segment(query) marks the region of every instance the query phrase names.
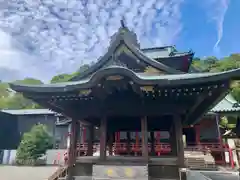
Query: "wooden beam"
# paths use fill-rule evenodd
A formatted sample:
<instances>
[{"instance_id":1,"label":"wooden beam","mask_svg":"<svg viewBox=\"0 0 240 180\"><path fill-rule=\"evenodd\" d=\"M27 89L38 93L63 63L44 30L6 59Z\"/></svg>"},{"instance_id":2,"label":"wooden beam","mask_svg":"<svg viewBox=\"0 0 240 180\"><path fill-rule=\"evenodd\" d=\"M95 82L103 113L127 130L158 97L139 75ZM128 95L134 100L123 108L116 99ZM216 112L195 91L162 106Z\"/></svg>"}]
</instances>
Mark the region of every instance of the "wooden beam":
<instances>
[{"instance_id":1,"label":"wooden beam","mask_svg":"<svg viewBox=\"0 0 240 180\"><path fill-rule=\"evenodd\" d=\"M191 124L198 123L201 118L205 114L212 108L222 99L225 97L228 92L228 91L225 92L217 93L213 96L209 96L209 97L205 99L206 100L202 102L198 109L195 109L197 110L188 117L190 118L184 121L185 122L189 124ZM215 102L215 103L212 102L216 101Z\"/></svg>"},{"instance_id":2,"label":"wooden beam","mask_svg":"<svg viewBox=\"0 0 240 180\"><path fill-rule=\"evenodd\" d=\"M105 102L105 103L94 101L95 102L90 104L86 103L86 104L82 103L75 106L77 107L76 113L77 111L76 117L78 114L78 119L82 119L83 118L86 120L88 119L83 117L90 117L88 116L91 115L91 117L99 117L99 118L103 116L136 116L159 116L177 113L184 113L185 111L189 106L181 103L177 104L171 103L173 104L164 104L160 103L148 104L143 105L141 101L132 102L127 100L123 102L121 102L117 100L116 102ZM99 107L99 104L105 104L104 107ZM127 106L126 104L127 101Z\"/></svg>"},{"instance_id":3,"label":"wooden beam","mask_svg":"<svg viewBox=\"0 0 240 180\"><path fill-rule=\"evenodd\" d=\"M225 82L224 81L224 86L222 86L217 89L213 91L209 92L208 93L204 99L199 103L197 105L195 108L195 109L188 113L188 114L184 119L184 124L190 124L197 123L204 114L205 114L218 103L224 98L229 91L228 92L229 86L229 81Z\"/></svg>"},{"instance_id":4,"label":"wooden beam","mask_svg":"<svg viewBox=\"0 0 240 180\"><path fill-rule=\"evenodd\" d=\"M104 117L101 119L100 134L100 159L102 160L106 160L106 137L107 131L106 133L107 129L107 121L106 117Z\"/></svg>"},{"instance_id":5,"label":"wooden beam","mask_svg":"<svg viewBox=\"0 0 240 180\"><path fill-rule=\"evenodd\" d=\"M64 116L70 119L75 118L75 119L77 118L75 114L70 112L69 111L69 110L63 107L62 107L58 104L56 104L52 102L44 101L41 99L33 99L35 102L47 108L48 108L53 111L57 113L59 113ZM83 124L87 125L91 124L89 122L84 120L83 118L82 120L80 120ZM71 107L70 105L69 107Z\"/></svg>"},{"instance_id":6,"label":"wooden beam","mask_svg":"<svg viewBox=\"0 0 240 180\"><path fill-rule=\"evenodd\" d=\"M188 121L189 117L195 112L198 107L199 109L200 104L205 100L206 97L207 99L207 94L201 94L197 99L195 103L187 113L186 117L185 117L184 121Z\"/></svg>"},{"instance_id":7,"label":"wooden beam","mask_svg":"<svg viewBox=\"0 0 240 180\"><path fill-rule=\"evenodd\" d=\"M142 117L141 120L141 126L142 142L142 155L144 159L148 160L148 136L147 121L147 117L145 116L146 117Z\"/></svg>"}]
</instances>

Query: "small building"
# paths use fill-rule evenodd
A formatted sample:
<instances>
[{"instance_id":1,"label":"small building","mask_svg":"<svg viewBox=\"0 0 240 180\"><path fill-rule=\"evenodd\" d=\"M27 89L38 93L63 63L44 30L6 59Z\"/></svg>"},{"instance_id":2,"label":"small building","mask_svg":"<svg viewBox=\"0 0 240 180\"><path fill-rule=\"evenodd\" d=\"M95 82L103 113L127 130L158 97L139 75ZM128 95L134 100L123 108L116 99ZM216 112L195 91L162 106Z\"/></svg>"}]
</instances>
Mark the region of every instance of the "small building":
<instances>
[{"instance_id":1,"label":"small building","mask_svg":"<svg viewBox=\"0 0 240 180\"><path fill-rule=\"evenodd\" d=\"M43 124L47 126L48 131L50 135L54 137L54 141L60 141L63 139L61 129L56 128L55 124L58 120L59 117L56 116L56 113L47 109L23 109L21 110L1 110L0 113L0 149L16 149L18 146L22 136L24 133L30 131L33 126L37 124Z\"/></svg>"}]
</instances>

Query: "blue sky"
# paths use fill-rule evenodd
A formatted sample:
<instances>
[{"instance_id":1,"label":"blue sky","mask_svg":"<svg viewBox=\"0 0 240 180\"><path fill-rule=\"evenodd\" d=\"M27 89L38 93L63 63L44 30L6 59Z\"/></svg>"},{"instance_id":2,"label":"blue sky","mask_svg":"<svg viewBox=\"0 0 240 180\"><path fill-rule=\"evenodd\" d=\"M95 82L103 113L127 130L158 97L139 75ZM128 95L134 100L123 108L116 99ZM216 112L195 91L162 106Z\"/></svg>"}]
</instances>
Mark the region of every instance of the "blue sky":
<instances>
[{"instance_id":1,"label":"blue sky","mask_svg":"<svg viewBox=\"0 0 240 180\"><path fill-rule=\"evenodd\" d=\"M125 16L125 21L128 27L135 31L142 47L150 47L168 45L175 45L181 51L187 51L191 48L198 57L215 56L220 58L231 54L240 52L240 0L146 0L47 0L22 0L14 1L8 0L7 3L1 3L0 16L0 53L1 57L0 64L0 79L5 79L9 80L27 77L34 77L46 81L56 74L65 73L70 73L76 71L81 64L94 61L106 51L112 35L116 32L120 25L120 20Z\"/></svg>"},{"instance_id":2,"label":"blue sky","mask_svg":"<svg viewBox=\"0 0 240 180\"><path fill-rule=\"evenodd\" d=\"M214 6L213 9L212 15L211 12L203 11L204 7L194 2L189 0L188 2L184 3L181 10L182 14L183 26L182 32L176 42L179 48L183 49L192 48L196 52L196 56L204 57L205 56L215 56L220 57L227 56L232 53L239 53L240 51L240 1L236 0L230 1L229 5L226 12L224 16L223 29L223 35L220 42L218 46L219 51L213 49L214 45L218 39L217 33L219 31L217 25L216 27L217 22L208 16L214 16Z\"/></svg>"}]
</instances>

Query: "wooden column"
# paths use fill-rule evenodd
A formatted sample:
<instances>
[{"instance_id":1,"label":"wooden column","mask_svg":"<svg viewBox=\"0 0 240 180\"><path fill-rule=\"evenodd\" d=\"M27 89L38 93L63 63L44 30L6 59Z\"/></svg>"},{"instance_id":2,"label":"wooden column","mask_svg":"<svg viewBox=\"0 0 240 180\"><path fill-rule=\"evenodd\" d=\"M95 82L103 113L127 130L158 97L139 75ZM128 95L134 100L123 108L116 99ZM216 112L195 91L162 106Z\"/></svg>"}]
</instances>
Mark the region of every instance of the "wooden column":
<instances>
[{"instance_id":1,"label":"wooden column","mask_svg":"<svg viewBox=\"0 0 240 180\"><path fill-rule=\"evenodd\" d=\"M177 156L177 142L176 137L177 139L175 125L175 120L173 116L173 118L172 125L170 131L170 140L169 138L170 142L171 150L171 155L173 156Z\"/></svg>"},{"instance_id":2,"label":"wooden column","mask_svg":"<svg viewBox=\"0 0 240 180\"><path fill-rule=\"evenodd\" d=\"M183 129L181 117L180 115L175 115L174 118L174 127L176 134L175 133L176 137L177 151L177 152L179 163L180 168L183 168L185 166L184 163L184 153L183 138L182 139L183 134L182 129Z\"/></svg>"},{"instance_id":3,"label":"wooden column","mask_svg":"<svg viewBox=\"0 0 240 180\"><path fill-rule=\"evenodd\" d=\"M86 128L88 128L89 134L88 141L88 145L87 156L93 156L93 148L94 134L94 126L92 125L90 125Z\"/></svg>"},{"instance_id":4,"label":"wooden column","mask_svg":"<svg viewBox=\"0 0 240 180\"><path fill-rule=\"evenodd\" d=\"M197 125L194 127L195 131L195 141L196 145L199 145L200 143L200 127L201 126Z\"/></svg>"},{"instance_id":5,"label":"wooden column","mask_svg":"<svg viewBox=\"0 0 240 180\"><path fill-rule=\"evenodd\" d=\"M109 132L108 135L108 145L109 155L112 156L113 154L113 149L114 137L114 133L113 132Z\"/></svg>"},{"instance_id":6,"label":"wooden column","mask_svg":"<svg viewBox=\"0 0 240 180\"><path fill-rule=\"evenodd\" d=\"M106 133L107 129L107 120L105 117L101 119L100 132L100 158L101 160L105 160L106 158L106 137L107 131Z\"/></svg>"},{"instance_id":7,"label":"wooden column","mask_svg":"<svg viewBox=\"0 0 240 180\"><path fill-rule=\"evenodd\" d=\"M70 142L70 147L68 153L68 178L71 179L73 175L73 168L76 161L76 149L77 139L77 135L78 135L80 131L80 127L79 123L76 119L72 119L71 127Z\"/></svg>"},{"instance_id":8,"label":"wooden column","mask_svg":"<svg viewBox=\"0 0 240 180\"><path fill-rule=\"evenodd\" d=\"M141 126L142 142L142 155L144 158L144 159L148 160L148 137L147 122L147 117L142 117L141 120Z\"/></svg>"},{"instance_id":9,"label":"wooden column","mask_svg":"<svg viewBox=\"0 0 240 180\"><path fill-rule=\"evenodd\" d=\"M151 146L151 156L154 156L155 154L155 144L154 131L152 131L150 132Z\"/></svg>"},{"instance_id":10,"label":"wooden column","mask_svg":"<svg viewBox=\"0 0 240 180\"><path fill-rule=\"evenodd\" d=\"M127 140L127 154L130 154L131 150L130 144L132 143L130 142L131 140L130 132L128 131L126 132Z\"/></svg>"}]
</instances>

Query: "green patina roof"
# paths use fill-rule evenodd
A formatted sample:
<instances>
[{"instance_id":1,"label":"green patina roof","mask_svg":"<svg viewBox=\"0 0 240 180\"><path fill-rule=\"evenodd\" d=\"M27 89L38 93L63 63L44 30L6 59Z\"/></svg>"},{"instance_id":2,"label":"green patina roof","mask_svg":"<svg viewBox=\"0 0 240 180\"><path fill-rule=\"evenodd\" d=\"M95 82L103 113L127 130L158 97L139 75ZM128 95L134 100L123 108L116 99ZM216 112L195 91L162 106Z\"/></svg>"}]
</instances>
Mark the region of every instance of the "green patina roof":
<instances>
[{"instance_id":1,"label":"green patina roof","mask_svg":"<svg viewBox=\"0 0 240 180\"><path fill-rule=\"evenodd\" d=\"M213 81L213 82L222 80L227 79L232 79L239 78L240 73L240 69L232 70L224 72L216 73L195 73L181 74L159 75L147 75L143 73L136 73L126 68L119 66L112 66L102 69L101 69L96 72L89 78L82 80L73 82L59 83L54 84L34 85L30 85L10 84L11 88L14 90L22 92L26 91L41 92L61 92L72 91L78 89L90 88L98 84L101 79L105 77L115 75L126 76L130 78L134 82L140 85L150 85L169 86L173 86L204 83Z\"/></svg>"},{"instance_id":2,"label":"green patina roof","mask_svg":"<svg viewBox=\"0 0 240 180\"><path fill-rule=\"evenodd\" d=\"M240 112L240 103L239 103L233 98L231 94L228 94L225 98L216 105L211 111L214 112Z\"/></svg>"}]
</instances>

